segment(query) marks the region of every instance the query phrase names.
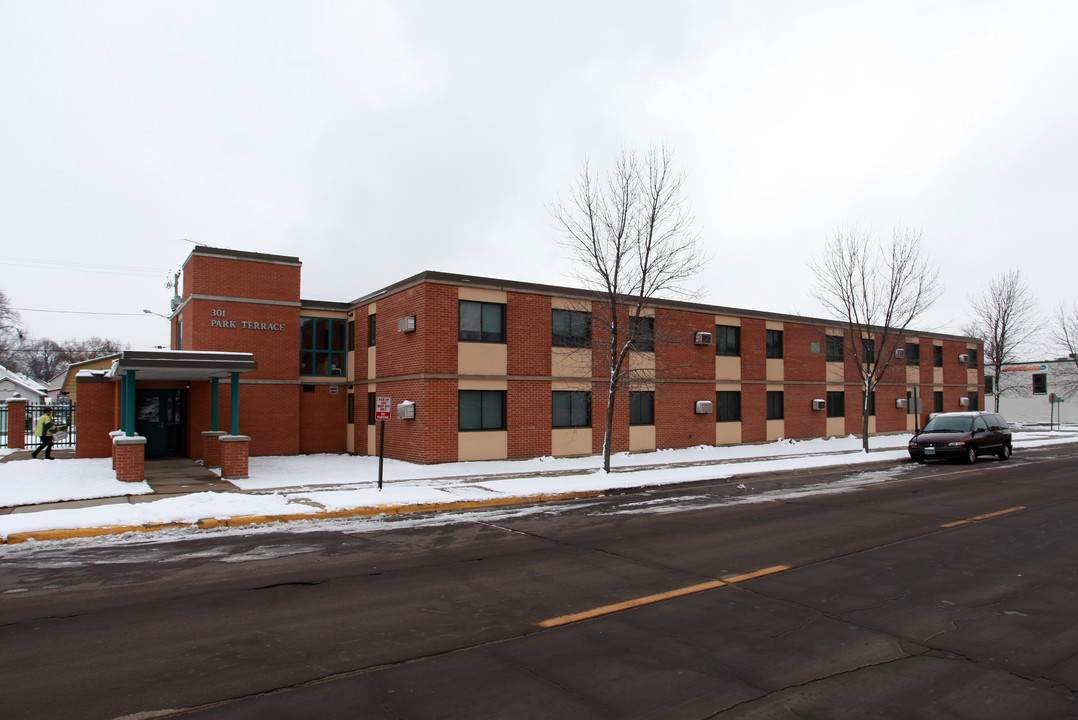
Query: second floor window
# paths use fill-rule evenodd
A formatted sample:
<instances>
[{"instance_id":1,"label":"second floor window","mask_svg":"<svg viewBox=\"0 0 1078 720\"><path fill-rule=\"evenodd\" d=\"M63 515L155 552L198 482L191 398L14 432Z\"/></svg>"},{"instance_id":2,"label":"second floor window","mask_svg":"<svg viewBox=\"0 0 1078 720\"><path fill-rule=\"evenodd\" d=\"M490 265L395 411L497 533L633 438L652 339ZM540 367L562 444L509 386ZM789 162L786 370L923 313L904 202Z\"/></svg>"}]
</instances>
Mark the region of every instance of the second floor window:
<instances>
[{"instance_id":1,"label":"second floor window","mask_svg":"<svg viewBox=\"0 0 1078 720\"><path fill-rule=\"evenodd\" d=\"M653 352L655 348L654 318L649 316L642 316L630 318L630 327L631 341L633 350L640 352Z\"/></svg>"},{"instance_id":2,"label":"second floor window","mask_svg":"<svg viewBox=\"0 0 1078 720\"><path fill-rule=\"evenodd\" d=\"M943 347L939 345L933 345L933 367L943 367Z\"/></svg>"},{"instance_id":3,"label":"second floor window","mask_svg":"<svg viewBox=\"0 0 1078 720\"><path fill-rule=\"evenodd\" d=\"M376 331L377 327L376 318L376 314L370 314L368 317L368 346L376 346Z\"/></svg>"},{"instance_id":4,"label":"second floor window","mask_svg":"<svg viewBox=\"0 0 1078 720\"><path fill-rule=\"evenodd\" d=\"M591 346L591 316L589 312L555 309L552 312L552 345L556 347L570 347L575 348Z\"/></svg>"},{"instance_id":5,"label":"second floor window","mask_svg":"<svg viewBox=\"0 0 1078 720\"><path fill-rule=\"evenodd\" d=\"M825 349L827 362L844 362L844 340L842 336L832 335L826 336L826 347Z\"/></svg>"},{"instance_id":6,"label":"second floor window","mask_svg":"<svg viewBox=\"0 0 1078 720\"><path fill-rule=\"evenodd\" d=\"M769 330L766 330L766 358L773 359L781 359L783 356L783 332L780 330Z\"/></svg>"},{"instance_id":7,"label":"second floor window","mask_svg":"<svg viewBox=\"0 0 1078 720\"><path fill-rule=\"evenodd\" d=\"M342 319L307 317L301 317L300 368L300 375L340 376L344 374L346 355L346 337L347 321Z\"/></svg>"},{"instance_id":8,"label":"second floor window","mask_svg":"<svg viewBox=\"0 0 1078 720\"><path fill-rule=\"evenodd\" d=\"M505 343L506 329L506 308L504 304L470 301L459 301L459 340L466 342L476 342Z\"/></svg>"},{"instance_id":9,"label":"second floor window","mask_svg":"<svg viewBox=\"0 0 1078 720\"><path fill-rule=\"evenodd\" d=\"M716 355L725 356L740 356L740 326L715 325L715 343Z\"/></svg>"},{"instance_id":10,"label":"second floor window","mask_svg":"<svg viewBox=\"0 0 1078 720\"><path fill-rule=\"evenodd\" d=\"M967 350L968 361L967 366L970 369L974 369L978 368L978 352L976 348L972 348Z\"/></svg>"},{"instance_id":11,"label":"second floor window","mask_svg":"<svg viewBox=\"0 0 1078 720\"><path fill-rule=\"evenodd\" d=\"M919 366L919 354L920 345L917 343L905 343L906 364L909 366Z\"/></svg>"}]
</instances>

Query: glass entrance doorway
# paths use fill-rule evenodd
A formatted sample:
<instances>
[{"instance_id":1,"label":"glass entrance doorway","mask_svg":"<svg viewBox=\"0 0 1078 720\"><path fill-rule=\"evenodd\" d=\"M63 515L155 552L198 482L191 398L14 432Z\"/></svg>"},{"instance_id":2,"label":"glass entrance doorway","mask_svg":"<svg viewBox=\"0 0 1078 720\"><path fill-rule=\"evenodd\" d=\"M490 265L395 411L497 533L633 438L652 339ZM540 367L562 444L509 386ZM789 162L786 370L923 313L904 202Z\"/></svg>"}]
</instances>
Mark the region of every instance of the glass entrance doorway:
<instances>
[{"instance_id":1,"label":"glass entrance doorway","mask_svg":"<svg viewBox=\"0 0 1078 720\"><path fill-rule=\"evenodd\" d=\"M186 389L136 389L135 431L146 439L145 455L147 458L181 454L186 454L185 408L186 404Z\"/></svg>"}]
</instances>

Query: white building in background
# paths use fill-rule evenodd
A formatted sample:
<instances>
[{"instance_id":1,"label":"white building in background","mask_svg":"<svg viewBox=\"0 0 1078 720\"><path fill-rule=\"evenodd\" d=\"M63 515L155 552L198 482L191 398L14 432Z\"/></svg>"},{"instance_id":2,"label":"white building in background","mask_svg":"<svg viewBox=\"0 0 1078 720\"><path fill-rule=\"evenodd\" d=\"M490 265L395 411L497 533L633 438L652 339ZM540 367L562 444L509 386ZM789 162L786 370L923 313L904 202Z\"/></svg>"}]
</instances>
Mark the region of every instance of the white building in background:
<instances>
[{"instance_id":1,"label":"white building in background","mask_svg":"<svg viewBox=\"0 0 1078 720\"><path fill-rule=\"evenodd\" d=\"M0 402L15 396L24 398L31 403L39 403L44 402L49 389L43 384L25 375L12 371L0 365Z\"/></svg>"},{"instance_id":2,"label":"white building in background","mask_svg":"<svg viewBox=\"0 0 1078 720\"><path fill-rule=\"evenodd\" d=\"M1065 423L1078 423L1078 367L1072 359L1058 359L1049 361L1003 365L1001 378L995 378L988 367L985 373L985 409L991 412L994 408L994 394L998 387L1000 394L999 412L1010 422L1049 424L1050 420ZM1053 398L1063 398L1062 402L1052 402Z\"/></svg>"}]
</instances>

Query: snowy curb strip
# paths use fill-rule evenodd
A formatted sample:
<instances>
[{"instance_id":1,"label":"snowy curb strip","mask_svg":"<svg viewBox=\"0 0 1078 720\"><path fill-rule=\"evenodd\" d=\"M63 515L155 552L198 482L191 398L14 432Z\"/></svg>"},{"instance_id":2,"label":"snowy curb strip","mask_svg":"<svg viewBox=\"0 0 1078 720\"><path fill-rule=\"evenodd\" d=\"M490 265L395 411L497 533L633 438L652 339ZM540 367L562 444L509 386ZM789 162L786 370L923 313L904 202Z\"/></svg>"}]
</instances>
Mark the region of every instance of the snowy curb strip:
<instances>
[{"instance_id":1,"label":"snowy curb strip","mask_svg":"<svg viewBox=\"0 0 1078 720\"><path fill-rule=\"evenodd\" d=\"M478 508L597 497L602 495L602 491L580 491L573 492L441 503L377 506L308 513L273 515L239 516L228 518L208 518L190 522L149 523L141 525L126 525L34 531L10 534L0 540L0 544L15 544L30 541L61 540L138 532L151 532L176 528L209 529L221 527L237 527L303 520L320 520L436 512L474 509Z\"/></svg>"}]
</instances>

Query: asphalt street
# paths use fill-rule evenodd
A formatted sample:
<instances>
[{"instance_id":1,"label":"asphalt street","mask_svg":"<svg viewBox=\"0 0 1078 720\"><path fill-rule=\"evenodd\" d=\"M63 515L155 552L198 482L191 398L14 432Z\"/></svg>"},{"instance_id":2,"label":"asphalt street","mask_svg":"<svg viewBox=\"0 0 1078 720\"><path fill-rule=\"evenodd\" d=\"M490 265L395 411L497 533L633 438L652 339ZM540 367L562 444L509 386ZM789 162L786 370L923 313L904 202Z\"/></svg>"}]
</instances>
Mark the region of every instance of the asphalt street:
<instances>
[{"instance_id":1,"label":"asphalt street","mask_svg":"<svg viewBox=\"0 0 1078 720\"><path fill-rule=\"evenodd\" d=\"M894 464L867 469L787 473L626 493L585 501L417 518L356 519L267 529L8 546L0 550L0 703L6 718L274 718L331 717L396 718L1078 718L1078 574L1073 570L1078 551L1078 449L1064 445L970 466Z\"/></svg>"}]
</instances>

